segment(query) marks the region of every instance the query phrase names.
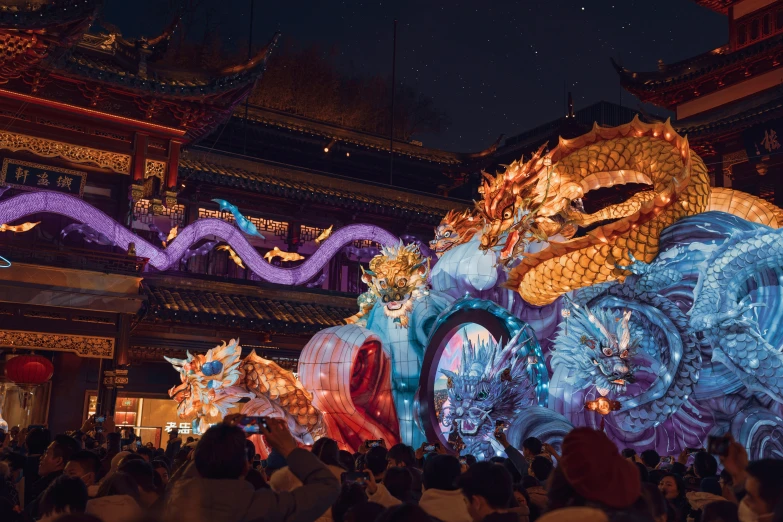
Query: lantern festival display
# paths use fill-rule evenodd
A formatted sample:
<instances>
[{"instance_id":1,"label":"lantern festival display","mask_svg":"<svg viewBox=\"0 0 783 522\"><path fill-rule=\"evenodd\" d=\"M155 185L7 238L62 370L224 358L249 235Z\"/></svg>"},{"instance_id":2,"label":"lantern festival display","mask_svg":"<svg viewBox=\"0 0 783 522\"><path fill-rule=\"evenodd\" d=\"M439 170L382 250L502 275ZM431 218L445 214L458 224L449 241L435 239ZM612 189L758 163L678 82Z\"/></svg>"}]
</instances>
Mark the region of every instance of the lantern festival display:
<instances>
[{"instance_id":1,"label":"lantern festival display","mask_svg":"<svg viewBox=\"0 0 783 522\"><path fill-rule=\"evenodd\" d=\"M242 360L237 342L173 362L182 383L170 391L182 418L194 420L202 430L225 413L227 405L249 397L245 410L285 418L303 444L325 434L351 449L370 437L419 446L425 441L465 446L465 451L493 452L493 428L504 429L513 445L532 435L554 443L574 426L602 427L620 446L669 454L687 447L703 447L708 436L730 433L756 459L783 454L783 210L760 198L729 189L710 187L707 167L668 122L646 124L636 119L623 126L593 129L582 137L561 140L552 151L541 148L527 161L517 160L496 175L484 174L475 208L458 208L444 216L428 249L421 240L405 242L375 225L355 224L335 229L301 265L290 269L273 266L248 241L254 230L217 219L199 219L173 234L165 250L151 244L85 201L65 194L43 191L22 194L0 201L0 224L51 211L76 220L70 229L149 258L151 268L165 270L201 251L189 249L201 239L220 239L259 279L285 285L306 285L335 257L358 240L381 246L361 278L369 289L357 299L358 310L342 325L318 332L301 352L298 376L283 374L254 353ZM44 381L52 372L20 356L7 372Z\"/></svg>"}]
</instances>

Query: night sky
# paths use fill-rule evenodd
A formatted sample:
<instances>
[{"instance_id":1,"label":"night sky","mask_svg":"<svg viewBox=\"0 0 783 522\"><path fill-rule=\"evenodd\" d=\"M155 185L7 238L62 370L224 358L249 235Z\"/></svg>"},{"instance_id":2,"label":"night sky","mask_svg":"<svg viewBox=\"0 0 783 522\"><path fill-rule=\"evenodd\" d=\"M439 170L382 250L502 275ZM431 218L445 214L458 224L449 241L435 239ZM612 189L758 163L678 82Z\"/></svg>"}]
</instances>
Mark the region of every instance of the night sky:
<instances>
[{"instance_id":1,"label":"night sky","mask_svg":"<svg viewBox=\"0 0 783 522\"><path fill-rule=\"evenodd\" d=\"M437 106L449 115L452 125L439 136L417 136L426 146L466 152L484 149L502 133L509 137L565 114L565 89L573 92L576 110L602 99L636 108L640 102L621 89L610 56L634 71L656 70L658 58L669 64L724 45L728 37L727 19L688 0L524 0L470 0L280 1L255 0L254 43L262 45L278 30L299 46L314 44L337 51L341 66L353 74L390 74L393 20L398 18L397 78L434 98ZM172 10L161 0L110 1L104 13L107 20L119 26L127 37L156 34L168 23ZM208 13L226 42L248 41L249 0L202 0L198 13L207 13L211 4L221 7ZM204 34L206 15L196 16L185 29L188 39Z\"/></svg>"}]
</instances>

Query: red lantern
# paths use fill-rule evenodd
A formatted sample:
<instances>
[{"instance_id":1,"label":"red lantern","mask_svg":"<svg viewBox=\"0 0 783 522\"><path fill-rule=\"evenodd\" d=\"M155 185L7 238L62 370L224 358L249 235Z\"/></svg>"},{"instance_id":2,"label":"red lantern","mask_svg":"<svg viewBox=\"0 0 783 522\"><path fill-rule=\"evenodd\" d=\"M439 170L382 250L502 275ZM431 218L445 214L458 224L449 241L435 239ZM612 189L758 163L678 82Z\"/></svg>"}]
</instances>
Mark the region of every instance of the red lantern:
<instances>
[{"instance_id":1,"label":"red lantern","mask_svg":"<svg viewBox=\"0 0 783 522\"><path fill-rule=\"evenodd\" d=\"M45 357L33 354L14 356L5 362L5 373L8 378L16 384L21 385L38 385L48 381L52 377L54 369L52 362Z\"/></svg>"}]
</instances>

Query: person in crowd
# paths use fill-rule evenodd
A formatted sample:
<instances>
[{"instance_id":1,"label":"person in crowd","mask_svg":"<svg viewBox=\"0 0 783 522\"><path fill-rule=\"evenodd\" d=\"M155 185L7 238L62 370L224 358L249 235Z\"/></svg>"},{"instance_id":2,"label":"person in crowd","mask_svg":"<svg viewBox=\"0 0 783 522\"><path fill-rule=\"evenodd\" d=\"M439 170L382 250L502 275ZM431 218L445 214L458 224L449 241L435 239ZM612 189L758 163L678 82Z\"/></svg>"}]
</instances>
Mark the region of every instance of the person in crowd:
<instances>
[{"instance_id":1,"label":"person in crowd","mask_svg":"<svg viewBox=\"0 0 783 522\"><path fill-rule=\"evenodd\" d=\"M355 460L354 456L349 452L345 450L340 450L338 454L338 459L342 468L350 472L355 471L356 467Z\"/></svg>"},{"instance_id":2,"label":"person in crowd","mask_svg":"<svg viewBox=\"0 0 783 522\"><path fill-rule=\"evenodd\" d=\"M360 506L370 503L364 490L364 486L356 482L349 482L342 484L339 496L331 508L330 507L331 519L335 522L340 522L345 520L347 514ZM383 511L383 507L377 504L373 503L374 505L379 506L381 511ZM368 519L360 519L362 522ZM368 520L375 520L373 518Z\"/></svg>"},{"instance_id":3,"label":"person in crowd","mask_svg":"<svg viewBox=\"0 0 783 522\"><path fill-rule=\"evenodd\" d=\"M193 458L181 475L172 479L169 485L163 519L167 521L210 522L241 522L259 519L269 522L300 520L315 520L333 504L340 492L339 483L332 472L311 452L298 448L284 421L277 419L267 419L268 430L262 425L260 429L268 444L285 458L291 471L302 481L303 486L289 493L277 493L269 489L256 490L243 478L249 467L245 442L245 432L234 424L242 416L230 415L222 423L212 427L202 436L194 452Z\"/></svg>"},{"instance_id":4,"label":"person in crowd","mask_svg":"<svg viewBox=\"0 0 783 522\"><path fill-rule=\"evenodd\" d=\"M387 467L387 456L388 450L382 446L377 446L369 449L364 456L364 463L366 470L369 470L373 475L376 482L380 484L383 480L384 473Z\"/></svg>"},{"instance_id":5,"label":"person in crowd","mask_svg":"<svg viewBox=\"0 0 783 522\"><path fill-rule=\"evenodd\" d=\"M660 456L656 450L653 449L649 449L642 452L640 456L640 461L647 467L648 471L654 470L659 466L660 462Z\"/></svg>"},{"instance_id":6,"label":"person in crowd","mask_svg":"<svg viewBox=\"0 0 783 522\"><path fill-rule=\"evenodd\" d=\"M165 455L168 458L172 461L174 461L179 452L182 445L182 440L179 436L179 431L176 427L169 432L169 438L166 444Z\"/></svg>"},{"instance_id":7,"label":"person in crowd","mask_svg":"<svg viewBox=\"0 0 783 522\"><path fill-rule=\"evenodd\" d=\"M87 492L87 488L81 480L77 478L60 475L49 483L46 489L42 494L39 505L39 513L38 520L41 522L49 522L55 520L61 516L67 514L73 514L84 513L88 499Z\"/></svg>"},{"instance_id":8,"label":"person in crowd","mask_svg":"<svg viewBox=\"0 0 783 522\"><path fill-rule=\"evenodd\" d=\"M551 460L544 457L538 456L531 461L528 473L538 479L541 484L545 487L547 481L554 467Z\"/></svg>"},{"instance_id":9,"label":"person in crowd","mask_svg":"<svg viewBox=\"0 0 783 522\"><path fill-rule=\"evenodd\" d=\"M461 466L458 459L450 455L435 455L425 462L423 477L423 483L424 491L419 501L419 505L428 515L450 522L471 522L472 518L464 502L462 493L457 485L457 481L461 475Z\"/></svg>"},{"instance_id":10,"label":"person in crowd","mask_svg":"<svg viewBox=\"0 0 783 522\"><path fill-rule=\"evenodd\" d=\"M537 456L542 455L543 451L543 444L539 438L533 437L529 437L523 441L522 446L522 453L525 458L530 462Z\"/></svg>"},{"instance_id":11,"label":"person in crowd","mask_svg":"<svg viewBox=\"0 0 783 522\"><path fill-rule=\"evenodd\" d=\"M414 504L402 504L400 505L389 508L374 520L377 522L434 522L432 517L428 515L418 506Z\"/></svg>"},{"instance_id":12,"label":"person in crowd","mask_svg":"<svg viewBox=\"0 0 783 522\"><path fill-rule=\"evenodd\" d=\"M417 466L415 456L415 452L411 446L400 443L393 446L388 450L387 457L387 467L403 467L408 469L412 476L413 482L412 488L413 492L413 501L418 502L422 495L422 473Z\"/></svg>"},{"instance_id":13,"label":"person in crowd","mask_svg":"<svg viewBox=\"0 0 783 522\"><path fill-rule=\"evenodd\" d=\"M749 463L746 467L744 485L745 494L742 499L739 509L740 518L743 519L743 512L749 511L755 515L756 519L760 522L773 519L773 515L776 507L783 497L783 460L767 458ZM740 477L732 473L735 484L741 482ZM728 468L729 464L723 463Z\"/></svg>"},{"instance_id":14,"label":"person in crowd","mask_svg":"<svg viewBox=\"0 0 783 522\"><path fill-rule=\"evenodd\" d=\"M246 453L249 464L249 468L245 476L245 480L251 484L255 490L266 488L270 487L269 486L262 472L255 468L253 464L256 455L255 450L256 452L255 445L247 438L245 442L246 449Z\"/></svg>"},{"instance_id":15,"label":"person in crowd","mask_svg":"<svg viewBox=\"0 0 783 522\"><path fill-rule=\"evenodd\" d=\"M549 508L553 510L576 506L584 506L597 508L608 514L621 510L631 509L641 497L641 482L637 468L633 463L621 456L616 446L603 432L587 428L575 428L564 437L562 448L562 457L552 476L548 492Z\"/></svg>"},{"instance_id":16,"label":"person in crowd","mask_svg":"<svg viewBox=\"0 0 783 522\"><path fill-rule=\"evenodd\" d=\"M674 474L667 474L661 478L659 485L659 489L663 494L667 501L673 508L676 513L676 522L685 522L690 510L690 506L687 500L686 495L685 485L682 478L678 475Z\"/></svg>"},{"instance_id":17,"label":"person in crowd","mask_svg":"<svg viewBox=\"0 0 783 522\"><path fill-rule=\"evenodd\" d=\"M413 493L412 489L413 479L412 475L409 469L402 467L391 467L386 470L384 474L383 484L392 496L404 503L413 503Z\"/></svg>"},{"instance_id":18,"label":"person in crowd","mask_svg":"<svg viewBox=\"0 0 783 522\"><path fill-rule=\"evenodd\" d=\"M105 522L131 522L143 516L143 511L140 505L139 486L130 475L117 471L106 478L101 484L95 497L87 502L85 513L95 516Z\"/></svg>"},{"instance_id":19,"label":"person in crowd","mask_svg":"<svg viewBox=\"0 0 783 522\"><path fill-rule=\"evenodd\" d=\"M121 453L121 434L114 432L109 432L106 436L106 443L107 451L101 462L100 477L101 479L107 475L111 471L113 460L117 454Z\"/></svg>"},{"instance_id":20,"label":"person in crowd","mask_svg":"<svg viewBox=\"0 0 783 522\"><path fill-rule=\"evenodd\" d=\"M277 471L282 469L286 467L287 463L285 457L278 452L273 449L269 454L266 460L264 468L265 473L267 480L271 480L271 478Z\"/></svg>"},{"instance_id":21,"label":"person in crowd","mask_svg":"<svg viewBox=\"0 0 783 522\"><path fill-rule=\"evenodd\" d=\"M702 510L700 521L703 522L739 522L738 505L732 502L725 500L708 503Z\"/></svg>"},{"instance_id":22,"label":"person in crowd","mask_svg":"<svg viewBox=\"0 0 783 522\"><path fill-rule=\"evenodd\" d=\"M70 459L78 450L78 446L75 440L67 435L62 434L56 436L43 453L40 458L38 470L39 479L32 486L32 500L24 507L27 514L33 517L37 517L39 513L39 504L44 490L56 479L63 474L66 465Z\"/></svg>"},{"instance_id":23,"label":"person in crowd","mask_svg":"<svg viewBox=\"0 0 783 522\"><path fill-rule=\"evenodd\" d=\"M97 475L101 464L99 458L93 451L83 450L74 454L67 463L64 469L64 475L79 478L84 483L88 490L88 495L93 498L97 493Z\"/></svg>"},{"instance_id":24,"label":"person in crowd","mask_svg":"<svg viewBox=\"0 0 783 522\"><path fill-rule=\"evenodd\" d=\"M4 500L13 508L19 508L20 504L19 495L14 482L10 463L6 460L0 461L0 500Z\"/></svg>"},{"instance_id":25,"label":"person in crowd","mask_svg":"<svg viewBox=\"0 0 783 522\"><path fill-rule=\"evenodd\" d=\"M382 481L385 475L386 468L381 473L377 473L368 467L364 470L368 477L366 484L366 491L369 501L379 504L386 508L398 505L402 503L400 499L394 496L386 487ZM377 462L374 463L377 471ZM400 468L392 468L395 469L402 469Z\"/></svg>"},{"instance_id":26,"label":"person in crowd","mask_svg":"<svg viewBox=\"0 0 783 522\"><path fill-rule=\"evenodd\" d=\"M632 448L625 448L621 451L621 455L625 458L632 460L634 460L634 459L637 454L636 450Z\"/></svg>"},{"instance_id":27,"label":"person in crowd","mask_svg":"<svg viewBox=\"0 0 783 522\"><path fill-rule=\"evenodd\" d=\"M137 448L135 452L136 454L142 456L147 463L152 461L155 455L155 451L144 446L140 446L142 447Z\"/></svg>"},{"instance_id":28,"label":"person in crowd","mask_svg":"<svg viewBox=\"0 0 783 522\"><path fill-rule=\"evenodd\" d=\"M526 489L520 484L513 484L513 496L517 506L511 510L519 515L519 522L529 522L537 520L540 515L540 511L538 507L532 504L530 497Z\"/></svg>"},{"instance_id":29,"label":"person in crowd","mask_svg":"<svg viewBox=\"0 0 783 522\"><path fill-rule=\"evenodd\" d=\"M154 470L159 477L162 484L164 488L168 485L170 476L170 469L168 464L163 459L157 458L152 461L152 465Z\"/></svg>"},{"instance_id":30,"label":"person in crowd","mask_svg":"<svg viewBox=\"0 0 783 522\"><path fill-rule=\"evenodd\" d=\"M644 464L637 462L633 461L639 471L640 477L642 483L646 483L650 482L649 477L649 472Z\"/></svg>"},{"instance_id":31,"label":"person in crowd","mask_svg":"<svg viewBox=\"0 0 783 522\"><path fill-rule=\"evenodd\" d=\"M663 494L656 485L649 483L642 482L641 487L641 495L647 504L650 514L655 522L667 522L669 519L669 515L674 516L674 512Z\"/></svg>"},{"instance_id":32,"label":"person in crowd","mask_svg":"<svg viewBox=\"0 0 783 522\"><path fill-rule=\"evenodd\" d=\"M344 516L340 520L335 515L335 522L361 522L374 521L385 511L384 507L376 503L368 501L351 506L346 512Z\"/></svg>"},{"instance_id":33,"label":"person in crowd","mask_svg":"<svg viewBox=\"0 0 783 522\"><path fill-rule=\"evenodd\" d=\"M49 431L42 428L37 427L29 430L24 438L24 445L27 457L23 471L24 481L24 500L26 505L33 501L45 488L38 490L33 485L39 480L39 466L41 457L44 453L51 442L51 435ZM20 432L20 437L22 436L22 432Z\"/></svg>"},{"instance_id":34,"label":"person in crowd","mask_svg":"<svg viewBox=\"0 0 783 522\"><path fill-rule=\"evenodd\" d=\"M155 473L151 464L142 459L126 459L122 461L118 467L118 472L126 474L133 478L136 483L138 490L138 503L144 508L153 513L158 513L162 511L161 498L162 491L158 490L155 486L154 477Z\"/></svg>"},{"instance_id":35,"label":"person in crowd","mask_svg":"<svg viewBox=\"0 0 783 522\"><path fill-rule=\"evenodd\" d=\"M693 469L694 475L703 481L706 478L717 478L718 472L718 463L714 456L705 451L700 451L694 454Z\"/></svg>"},{"instance_id":36,"label":"person in crowd","mask_svg":"<svg viewBox=\"0 0 783 522\"><path fill-rule=\"evenodd\" d=\"M517 522L517 514L508 512L510 502L513 497L513 493L511 476L503 466L487 462L479 462L459 477L458 484L466 500L467 509L474 522Z\"/></svg>"},{"instance_id":37,"label":"person in crowd","mask_svg":"<svg viewBox=\"0 0 783 522\"><path fill-rule=\"evenodd\" d=\"M505 432L501 430L495 431L495 437L504 449L509 461L515 466L521 477L528 475L529 463L526 454L532 450L528 449L525 449L521 452L511 445L507 439ZM541 442L537 439L533 437L526 439L533 448L537 448L535 441Z\"/></svg>"}]
</instances>

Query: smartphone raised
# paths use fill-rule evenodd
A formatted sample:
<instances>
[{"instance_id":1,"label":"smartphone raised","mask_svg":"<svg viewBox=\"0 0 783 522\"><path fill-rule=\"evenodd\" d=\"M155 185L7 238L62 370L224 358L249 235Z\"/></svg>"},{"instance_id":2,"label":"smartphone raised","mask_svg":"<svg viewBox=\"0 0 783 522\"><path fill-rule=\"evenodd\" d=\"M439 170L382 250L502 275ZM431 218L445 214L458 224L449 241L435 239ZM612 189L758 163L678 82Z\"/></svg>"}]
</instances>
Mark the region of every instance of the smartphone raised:
<instances>
[{"instance_id":1,"label":"smartphone raised","mask_svg":"<svg viewBox=\"0 0 783 522\"><path fill-rule=\"evenodd\" d=\"M237 421L237 426L241 427L245 433L249 433L254 434L260 433L260 427L262 427L269 432L269 427L267 422L266 417L258 416L246 416Z\"/></svg>"},{"instance_id":2,"label":"smartphone raised","mask_svg":"<svg viewBox=\"0 0 783 522\"><path fill-rule=\"evenodd\" d=\"M341 481L343 484L358 483L364 486L369 479L369 475L367 472L357 471L351 472L345 472L341 474Z\"/></svg>"},{"instance_id":3,"label":"smartphone raised","mask_svg":"<svg viewBox=\"0 0 783 522\"><path fill-rule=\"evenodd\" d=\"M427 452L435 452L440 448L440 444L439 442L435 442L433 443L427 443L424 447L424 451Z\"/></svg>"},{"instance_id":4,"label":"smartphone raised","mask_svg":"<svg viewBox=\"0 0 783 522\"><path fill-rule=\"evenodd\" d=\"M101 423L105 422L105 416L96 416L94 419L95 422L97 423Z\"/></svg>"},{"instance_id":5,"label":"smartphone raised","mask_svg":"<svg viewBox=\"0 0 783 522\"><path fill-rule=\"evenodd\" d=\"M382 439L378 439L376 440L367 440L365 443L367 448L382 447L384 443Z\"/></svg>"}]
</instances>

